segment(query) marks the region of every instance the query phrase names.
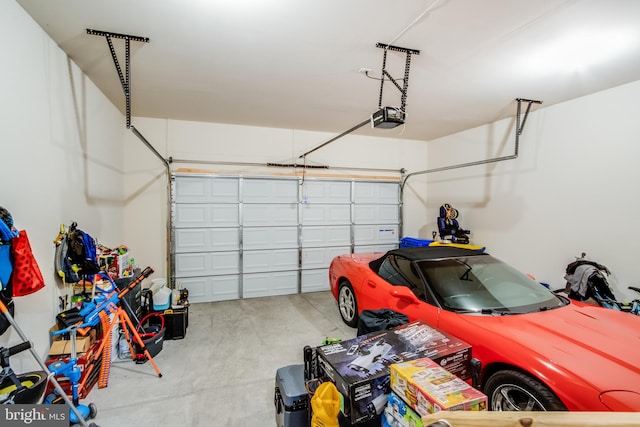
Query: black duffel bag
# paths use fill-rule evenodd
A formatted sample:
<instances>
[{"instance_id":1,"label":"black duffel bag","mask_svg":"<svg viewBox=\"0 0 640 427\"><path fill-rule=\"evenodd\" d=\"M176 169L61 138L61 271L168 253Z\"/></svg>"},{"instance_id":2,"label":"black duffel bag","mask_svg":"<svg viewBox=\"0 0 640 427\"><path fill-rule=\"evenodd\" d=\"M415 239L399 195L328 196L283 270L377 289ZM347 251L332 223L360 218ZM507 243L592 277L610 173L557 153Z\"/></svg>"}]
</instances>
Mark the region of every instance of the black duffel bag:
<instances>
[{"instance_id":1,"label":"black duffel bag","mask_svg":"<svg viewBox=\"0 0 640 427\"><path fill-rule=\"evenodd\" d=\"M360 314L358 322L357 335L358 336L372 332L385 330L408 323L409 321L408 317L404 314L388 309L380 309L378 310L363 310Z\"/></svg>"}]
</instances>

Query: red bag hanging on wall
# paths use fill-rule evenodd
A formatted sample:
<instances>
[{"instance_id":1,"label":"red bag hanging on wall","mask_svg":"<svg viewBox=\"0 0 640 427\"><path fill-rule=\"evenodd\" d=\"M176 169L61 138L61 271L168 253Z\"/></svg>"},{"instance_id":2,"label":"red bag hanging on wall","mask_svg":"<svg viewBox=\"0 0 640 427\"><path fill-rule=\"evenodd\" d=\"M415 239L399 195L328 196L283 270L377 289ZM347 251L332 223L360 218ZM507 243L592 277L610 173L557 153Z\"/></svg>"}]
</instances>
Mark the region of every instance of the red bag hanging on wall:
<instances>
[{"instance_id":1,"label":"red bag hanging on wall","mask_svg":"<svg viewBox=\"0 0 640 427\"><path fill-rule=\"evenodd\" d=\"M10 279L13 289L13 296L24 296L36 292L45 286L44 279L31 249L29 241L25 230L20 230L19 235L11 240L13 260L13 271Z\"/></svg>"}]
</instances>

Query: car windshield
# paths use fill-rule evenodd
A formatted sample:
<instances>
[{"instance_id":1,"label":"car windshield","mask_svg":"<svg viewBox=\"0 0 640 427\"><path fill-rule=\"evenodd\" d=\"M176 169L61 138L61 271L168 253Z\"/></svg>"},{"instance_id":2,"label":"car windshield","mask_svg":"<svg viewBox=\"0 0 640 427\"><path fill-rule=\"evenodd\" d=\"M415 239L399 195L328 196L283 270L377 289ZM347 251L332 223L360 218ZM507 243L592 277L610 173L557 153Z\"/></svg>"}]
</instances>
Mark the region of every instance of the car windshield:
<instances>
[{"instance_id":1,"label":"car windshield","mask_svg":"<svg viewBox=\"0 0 640 427\"><path fill-rule=\"evenodd\" d=\"M520 314L547 310L563 306L567 303L539 283L505 263L489 255L460 258L420 261L415 262L441 305L447 310L462 312L475 312L487 314Z\"/></svg>"}]
</instances>

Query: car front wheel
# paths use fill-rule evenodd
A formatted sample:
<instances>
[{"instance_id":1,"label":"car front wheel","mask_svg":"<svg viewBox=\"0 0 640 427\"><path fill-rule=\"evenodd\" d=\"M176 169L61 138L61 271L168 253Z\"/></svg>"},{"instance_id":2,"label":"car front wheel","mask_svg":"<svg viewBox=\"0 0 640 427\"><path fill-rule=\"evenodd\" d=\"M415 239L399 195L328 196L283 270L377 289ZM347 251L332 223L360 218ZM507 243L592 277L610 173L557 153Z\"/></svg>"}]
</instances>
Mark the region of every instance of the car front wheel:
<instances>
[{"instance_id":1,"label":"car front wheel","mask_svg":"<svg viewBox=\"0 0 640 427\"><path fill-rule=\"evenodd\" d=\"M339 286L338 303L340 314L344 323L351 327L357 327L358 319L358 310L356 298L351 285L347 280L341 282Z\"/></svg>"},{"instance_id":2,"label":"car front wheel","mask_svg":"<svg viewBox=\"0 0 640 427\"><path fill-rule=\"evenodd\" d=\"M567 409L551 390L541 383L528 375L518 371L512 370L503 370L492 375L488 380L484 388L489 401L489 406L492 411L566 411Z\"/></svg>"}]
</instances>

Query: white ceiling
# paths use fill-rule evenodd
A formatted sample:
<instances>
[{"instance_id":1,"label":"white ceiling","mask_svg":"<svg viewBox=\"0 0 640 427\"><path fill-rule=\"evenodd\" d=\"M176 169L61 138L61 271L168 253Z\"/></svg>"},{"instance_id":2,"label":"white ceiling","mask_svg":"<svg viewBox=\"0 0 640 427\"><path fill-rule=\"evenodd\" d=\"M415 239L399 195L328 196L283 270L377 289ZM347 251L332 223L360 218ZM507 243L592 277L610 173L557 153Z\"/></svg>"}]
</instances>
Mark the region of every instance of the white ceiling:
<instances>
[{"instance_id":1,"label":"white ceiling","mask_svg":"<svg viewBox=\"0 0 640 427\"><path fill-rule=\"evenodd\" d=\"M381 76L383 49L375 47L378 42L421 51L411 57L406 106L406 125L392 129L360 129L356 133L388 137L428 140L515 115L517 97L543 101L543 107L640 79L640 0L323 0L314 2L299 0L108 0L16 0L120 110L125 111L125 98L105 37L87 34L86 29L148 37L149 43L131 41L131 116L162 118L324 131L338 134L367 119L378 107L380 82L359 72L362 67L371 69L370 76L377 78ZM386 69L401 85L405 66L405 53L388 51ZM400 106L400 91L388 81L384 84L382 105ZM123 73L125 66L125 40L112 38Z\"/></svg>"}]
</instances>

